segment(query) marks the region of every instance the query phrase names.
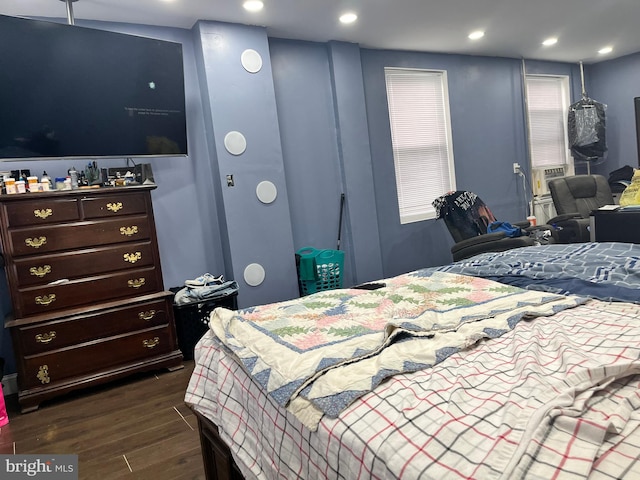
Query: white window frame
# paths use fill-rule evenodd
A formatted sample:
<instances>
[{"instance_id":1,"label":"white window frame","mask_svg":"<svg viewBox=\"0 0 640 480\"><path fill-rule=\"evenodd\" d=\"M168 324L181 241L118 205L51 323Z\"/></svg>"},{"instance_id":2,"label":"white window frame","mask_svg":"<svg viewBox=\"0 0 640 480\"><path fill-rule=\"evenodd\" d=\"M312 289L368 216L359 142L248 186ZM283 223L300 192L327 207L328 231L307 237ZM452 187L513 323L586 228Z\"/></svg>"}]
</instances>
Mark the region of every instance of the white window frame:
<instances>
[{"instance_id":1,"label":"white window frame","mask_svg":"<svg viewBox=\"0 0 640 480\"><path fill-rule=\"evenodd\" d=\"M385 77L399 210L401 225L436 218L436 212L432 204L433 200L450 191L456 190L454 161L448 90L447 72L443 70L431 70L407 68L385 67Z\"/></svg>"},{"instance_id":2,"label":"white window frame","mask_svg":"<svg viewBox=\"0 0 640 480\"><path fill-rule=\"evenodd\" d=\"M541 169L557 167L569 167L573 172L573 160L568 143L567 122L570 103L570 86L569 77L565 75L526 74L525 78L526 86L526 94L528 137L531 169Z\"/></svg>"}]
</instances>

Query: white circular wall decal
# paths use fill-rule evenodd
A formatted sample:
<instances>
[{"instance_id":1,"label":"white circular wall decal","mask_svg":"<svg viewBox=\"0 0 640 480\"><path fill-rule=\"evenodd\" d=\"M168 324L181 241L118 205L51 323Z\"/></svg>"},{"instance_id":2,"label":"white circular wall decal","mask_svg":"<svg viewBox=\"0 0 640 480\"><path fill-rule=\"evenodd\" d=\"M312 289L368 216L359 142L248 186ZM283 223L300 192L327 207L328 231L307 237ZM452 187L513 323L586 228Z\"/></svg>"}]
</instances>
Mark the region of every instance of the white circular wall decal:
<instances>
[{"instance_id":1,"label":"white circular wall decal","mask_svg":"<svg viewBox=\"0 0 640 480\"><path fill-rule=\"evenodd\" d=\"M262 67L262 59L259 53L252 49L246 49L241 55L241 62L246 71L250 73L256 73L260 71Z\"/></svg>"},{"instance_id":2,"label":"white circular wall decal","mask_svg":"<svg viewBox=\"0 0 640 480\"><path fill-rule=\"evenodd\" d=\"M263 203L267 204L272 203L276 199L277 195L277 188L272 182L268 181L262 181L257 185L256 190L256 194L259 200Z\"/></svg>"},{"instance_id":3,"label":"white circular wall decal","mask_svg":"<svg viewBox=\"0 0 640 480\"><path fill-rule=\"evenodd\" d=\"M224 140L224 144L226 149L230 154L235 155L241 155L246 149L247 144L245 138L243 134L237 131L231 131L226 134Z\"/></svg>"},{"instance_id":4,"label":"white circular wall decal","mask_svg":"<svg viewBox=\"0 0 640 480\"><path fill-rule=\"evenodd\" d=\"M252 263L247 266L244 271L244 279L246 283L250 286L257 286L261 284L264 280L265 276L265 271L261 264L256 263Z\"/></svg>"}]
</instances>

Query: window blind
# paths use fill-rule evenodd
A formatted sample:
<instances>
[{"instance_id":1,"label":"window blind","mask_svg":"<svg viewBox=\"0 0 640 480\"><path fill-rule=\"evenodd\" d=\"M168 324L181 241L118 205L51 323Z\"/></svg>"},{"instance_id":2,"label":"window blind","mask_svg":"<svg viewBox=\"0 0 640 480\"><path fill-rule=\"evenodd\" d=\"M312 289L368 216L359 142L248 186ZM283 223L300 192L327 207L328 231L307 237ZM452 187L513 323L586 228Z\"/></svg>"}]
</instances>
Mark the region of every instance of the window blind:
<instances>
[{"instance_id":1,"label":"window blind","mask_svg":"<svg viewBox=\"0 0 640 480\"><path fill-rule=\"evenodd\" d=\"M387 94L400 219L403 224L436 217L435 212L431 204L434 199L451 190L455 190L455 180L446 76L446 72L409 69L385 68Z\"/></svg>"},{"instance_id":2,"label":"window blind","mask_svg":"<svg viewBox=\"0 0 640 480\"><path fill-rule=\"evenodd\" d=\"M568 98L568 77L553 76L526 75L530 151L531 155L531 164L533 168L564 165L569 163L566 126L569 103Z\"/></svg>"}]
</instances>

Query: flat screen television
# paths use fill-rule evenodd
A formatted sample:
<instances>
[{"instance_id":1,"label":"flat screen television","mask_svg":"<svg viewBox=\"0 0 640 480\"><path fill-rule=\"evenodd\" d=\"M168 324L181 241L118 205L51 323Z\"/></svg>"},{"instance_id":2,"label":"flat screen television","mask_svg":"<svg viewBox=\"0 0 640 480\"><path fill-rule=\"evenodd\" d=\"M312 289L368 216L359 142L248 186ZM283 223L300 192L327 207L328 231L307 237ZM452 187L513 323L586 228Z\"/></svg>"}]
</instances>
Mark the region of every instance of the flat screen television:
<instances>
[{"instance_id":1,"label":"flat screen television","mask_svg":"<svg viewBox=\"0 0 640 480\"><path fill-rule=\"evenodd\" d=\"M0 160L87 158L114 158L176 156L187 156L187 143L182 45L178 43L66 24L0 15Z\"/></svg>"}]
</instances>

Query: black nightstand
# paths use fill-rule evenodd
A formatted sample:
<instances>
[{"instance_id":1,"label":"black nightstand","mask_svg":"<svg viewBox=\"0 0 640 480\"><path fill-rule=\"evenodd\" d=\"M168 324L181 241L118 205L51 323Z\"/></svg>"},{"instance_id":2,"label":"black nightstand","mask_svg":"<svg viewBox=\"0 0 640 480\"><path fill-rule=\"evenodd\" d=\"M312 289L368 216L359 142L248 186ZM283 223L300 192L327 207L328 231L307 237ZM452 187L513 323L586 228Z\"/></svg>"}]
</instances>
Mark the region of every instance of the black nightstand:
<instances>
[{"instance_id":1,"label":"black nightstand","mask_svg":"<svg viewBox=\"0 0 640 480\"><path fill-rule=\"evenodd\" d=\"M600 242L615 242L640 243L640 206L631 206L629 207L623 207L613 210L605 210L601 209L593 211L590 216L591 224L590 232L591 234L591 241Z\"/></svg>"}]
</instances>

